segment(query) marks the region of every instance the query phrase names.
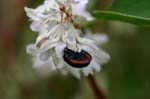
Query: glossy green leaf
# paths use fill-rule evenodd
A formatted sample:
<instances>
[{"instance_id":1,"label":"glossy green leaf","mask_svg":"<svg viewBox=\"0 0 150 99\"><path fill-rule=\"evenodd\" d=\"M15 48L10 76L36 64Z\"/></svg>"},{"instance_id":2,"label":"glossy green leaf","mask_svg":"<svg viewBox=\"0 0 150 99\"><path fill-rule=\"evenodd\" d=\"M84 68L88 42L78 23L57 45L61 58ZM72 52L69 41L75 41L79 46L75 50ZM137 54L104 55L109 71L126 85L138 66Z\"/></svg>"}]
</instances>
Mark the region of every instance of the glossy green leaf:
<instances>
[{"instance_id":1,"label":"glossy green leaf","mask_svg":"<svg viewBox=\"0 0 150 99\"><path fill-rule=\"evenodd\" d=\"M150 26L150 0L115 0L111 8L107 10L103 10L97 11L94 12L94 16L99 19L103 19L114 20L122 21L131 23L144 26Z\"/></svg>"}]
</instances>

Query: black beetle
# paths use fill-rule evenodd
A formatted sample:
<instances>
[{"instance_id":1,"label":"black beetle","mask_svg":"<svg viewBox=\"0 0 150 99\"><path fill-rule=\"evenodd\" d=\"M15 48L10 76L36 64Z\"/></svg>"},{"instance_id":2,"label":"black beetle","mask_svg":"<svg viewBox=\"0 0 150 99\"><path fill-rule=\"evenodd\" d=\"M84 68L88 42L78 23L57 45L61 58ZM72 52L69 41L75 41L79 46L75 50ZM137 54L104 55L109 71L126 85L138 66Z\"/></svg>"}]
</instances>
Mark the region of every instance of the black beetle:
<instances>
[{"instance_id":1,"label":"black beetle","mask_svg":"<svg viewBox=\"0 0 150 99\"><path fill-rule=\"evenodd\" d=\"M64 50L64 54L63 57L65 62L66 62L71 66L77 68L81 68L85 67L89 65L92 59L92 57L89 53L84 50L79 51L81 52L76 52L70 49L67 48L67 46Z\"/></svg>"}]
</instances>

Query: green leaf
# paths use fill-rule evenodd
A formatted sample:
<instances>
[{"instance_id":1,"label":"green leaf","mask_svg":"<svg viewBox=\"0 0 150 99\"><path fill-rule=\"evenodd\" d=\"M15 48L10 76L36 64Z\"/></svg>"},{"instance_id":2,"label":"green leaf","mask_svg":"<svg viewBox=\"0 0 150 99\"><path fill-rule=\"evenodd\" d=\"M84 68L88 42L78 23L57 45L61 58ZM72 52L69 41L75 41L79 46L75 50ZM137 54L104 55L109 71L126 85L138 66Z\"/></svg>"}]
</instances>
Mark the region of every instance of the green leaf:
<instances>
[{"instance_id":1,"label":"green leaf","mask_svg":"<svg viewBox=\"0 0 150 99\"><path fill-rule=\"evenodd\" d=\"M107 10L104 10L94 11L94 16L99 19L103 19L114 20L122 21L132 23L138 25L146 26L150 26L150 0L115 0L115 1L111 8Z\"/></svg>"}]
</instances>

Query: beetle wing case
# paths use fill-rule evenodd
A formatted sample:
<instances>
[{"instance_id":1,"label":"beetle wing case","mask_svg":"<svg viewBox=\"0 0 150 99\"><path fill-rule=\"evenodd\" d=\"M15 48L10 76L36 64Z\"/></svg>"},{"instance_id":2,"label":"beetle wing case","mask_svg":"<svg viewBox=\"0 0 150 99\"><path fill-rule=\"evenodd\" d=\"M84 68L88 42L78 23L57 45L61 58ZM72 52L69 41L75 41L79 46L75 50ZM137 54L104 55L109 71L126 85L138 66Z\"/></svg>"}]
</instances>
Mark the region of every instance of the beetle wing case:
<instances>
[{"instance_id":1,"label":"beetle wing case","mask_svg":"<svg viewBox=\"0 0 150 99\"><path fill-rule=\"evenodd\" d=\"M85 67L89 65L92 59L92 56L87 52L83 50L80 51L82 52L76 52L70 49L67 48L67 46L64 50L64 53L63 57L65 62L66 62L71 66L77 68L81 68Z\"/></svg>"}]
</instances>

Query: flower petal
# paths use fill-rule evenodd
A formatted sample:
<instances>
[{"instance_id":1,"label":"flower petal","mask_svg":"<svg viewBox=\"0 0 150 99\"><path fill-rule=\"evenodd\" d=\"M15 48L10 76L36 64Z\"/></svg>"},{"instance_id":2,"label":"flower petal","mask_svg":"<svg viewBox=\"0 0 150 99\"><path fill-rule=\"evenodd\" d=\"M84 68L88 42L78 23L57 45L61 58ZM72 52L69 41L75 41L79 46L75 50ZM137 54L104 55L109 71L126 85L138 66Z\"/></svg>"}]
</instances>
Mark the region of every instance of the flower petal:
<instances>
[{"instance_id":1,"label":"flower petal","mask_svg":"<svg viewBox=\"0 0 150 99\"><path fill-rule=\"evenodd\" d=\"M89 29L86 30L86 35L83 37L88 38L92 40L97 44L95 45L101 45L107 43L109 40L108 36L106 34L102 33L91 33L93 32Z\"/></svg>"},{"instance_id":2,"label":"flower petal","mask_svg":"<svg viewBox=\"0 0 150 99\"><path fill-rule=\"evenodd\" d=\"M63 43L59 43L55 48L56 54L58 58L62 58L63 57L63 53L64 49L66 46L67 45Z\"/></svg>"},{"instance_id":3,"label":"flower petal","mask_svg":"<svg viewBox=\"0 0 150 99\"><path fill-rule=\"evenodd\" d=\"M46 51L41 53L39 57L40 57L40 59L44 61L48 60L49 56L50 58L50 54L49 50Z\"/></svg>"},{"instance_id":4,"label":"flower petal","mask_svg":"<svg viewBox=\"0 0 150 99\"><path fill-rule=\"evenodd\" d=\"M81 78L80 69L71 67L72 66L66 65L66 69L73 75L77 78L80 79Z\"/></svg>"},{"instance_id":5,"label":"flower petal","mask_svg":"<svg viewBox=\"0 0 150 99\"><path fill-rule=\"evenodd\" d=\"M24 8L26 12L28 17L29 17L33 20L37 21L40 20L40 15L37 13L36 12L34 9L25 7L26 8Z\"/></svg>"},{"instance_id":6,"label":"flower petal","mask_svg":"<svg viewBox=\"0 0 150 99\"><path fill-rule=\"evenodd\" d=\"M29 44L28 46L27 44L26 50L28 54L35 55L37 54L37 50L34 44Z\"/></svg>"},{"instance_id":7,"label":"flower petal","mask_svg":"<svg viewBox=\"0 0 150 99\"><path fill-rule=\"evenodd\" d=\"M35 68L39 68L44 66L48 66L50 70L56 70L56 67L53 61L52 57L51 56L48 60L44 61L46 60L41 60L40 57L40 55L36 55L38 56L35 56L33 60L34 62L34 66Z\"/></svg>"}]
</instances>

